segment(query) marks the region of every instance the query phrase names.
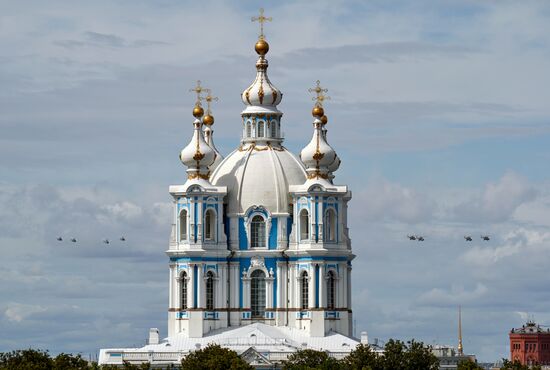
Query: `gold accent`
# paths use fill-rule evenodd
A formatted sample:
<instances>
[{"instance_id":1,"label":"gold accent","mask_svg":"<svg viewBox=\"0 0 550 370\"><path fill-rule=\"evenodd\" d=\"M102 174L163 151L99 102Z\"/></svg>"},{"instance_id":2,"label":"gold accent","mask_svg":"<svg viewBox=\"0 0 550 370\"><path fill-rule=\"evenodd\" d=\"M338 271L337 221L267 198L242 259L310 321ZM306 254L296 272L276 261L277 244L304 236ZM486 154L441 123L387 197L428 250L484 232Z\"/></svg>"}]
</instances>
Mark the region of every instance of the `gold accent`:
<instances>
[{"instance_id":1,"label":"gold accent","mask_svg":"<svg viewBox=\"0 0 550 370\"><path fill-rule=\"evenodd\" d=\"M217 97L212 96L211 91L211 89L207 88L206 88L203 90L207 92L207 94L204 98L204 99L207 103L207 111L206 111L208 115L211 115L211 104L213 101L217 101L220 99Z\"/></svg>"},{"instance_id":2,"label":"gold accent","mask_svg":"<svg viewBox=\"0 0 550 370\"><path fill-rule=\"evenodd\" d=\"M255 45L255 51L261 56L265 56L269 50L269 44L264 40L266 39L261 39L257 41Z\"/></svg>"},{"instance_id":3,"label":"gold accent","mask_svg":"<svg viewBox=\"0 0 550 370\"><path fill-rule=\"evenodd\" d=\"M247 89L245 93L245 97L248 103L251 104L249 97L250 89L251 88Z\"/></svg>"},{"instance_id":4,"label":"gold accent","mask_svg":"<svg viewBox=\"0 0 550 370\"><path fill-rule=\"evenodd\" d=\"M260 104L263 104L264 93L263 86L263 79L260 80L260 85L258 93L259 99Z\"/></svg>"},{"instance_id":5,"label":"gold accent","mask_svg":"<svg viewBox=\"0 0 550 370\"><path fill-rule=\"evenodd\" d=\"M314 171L316 172L310 173L307 176L308 180L309 179L319 178L328 179L328 174L324 174L322 173L318 170Z\"/></svg>"},{"instance_id":6,"label":"gold accent","mask_svg":"<svg viewBox=\"0 0 550 370\"><path fill-rule=\"evenodd\" d=\"M206 114L203 118L203 124L208 125L206 126L211 126L214 122L214 117L212 115L208 114Z\"/></svg>"},{"instance_id":7,"label":"gold accent","mask_svg":"<svg viewBox=\"0 0 550 370\"><path fill-rule=\"evenodd\" d=\"M309 88L308 91L311 92L315 92L316 96L311 99L315 101L316 101L315 106L322 107L323 102L326 100L330 100L330 96L323 94L329 91L328 90L328 89L321 87L320 82L318 79L316 82L316 86L313 88Z\"/></svg>"},{"instance_id":8,"label":"gold accent","mask_svg":"<svg viewBox=\"0 0 550 370\"><path fill-rule=\"evenodd\" d=\"M197 98L196 105L200 106L202 104L200 103L203 99L201 93L206 90L201 85L201 81L199 80L196 81L196 86L193 88L188 90L191 92L195 92L197 94Z\"/></svg>"},{"instance_id":9,"label":"gold accent","mask_svg":"<svg viewBox=\"0 0 550 370\"><path fill-rule=\"evenodd\" d=\"M275 89L272 89L272 91L273 99L272 104L275 104L275 102L277 99L278 95Z\"/></svg>"},{"instance_id":10,"label":"gold accent","mask_svg":"<svg viewBox=\"0 0 550 370\"><path fill-rule=\"evenodd\" d=\"M204 113L204 109L199 105L201 104L197 104L193 109L193 116L197 118L198 118L202 117Z\"/></svg>"},{"instance_id":11,"label":"gold accent","mask_svg":"<svg viewBox=\"0 0 550 370\"><path fill-rule=\"evenodd\" d=\"M326 125L328 123L328 119L326 115L323 115L320 119L323 125Z\"/></svg>"},{"instance_id":12,"label":"gold accent","mask_svg":"<svg viewBox=\"0 0 550 370\"><path fill-rule=\"evenodd\" d=\"M319 161L323 158L325 154L320 152L317 148L317 151L314 153L313 158L314 160Z\"/></svg>"},{"instance_id":13,"label":"gold accent","mask_svg":"<svg viewBox=\"0 0 550 370\"><path fill-rule=\"evenodd\" d=\"M314 117L321 118L324 114L324 110L322 106L317 105L316 104L312 110L312 114Z\"/></svg>"},{"instance_id":14,"label":"gold accent","mask_svg":"<svg viewBox=\"0 0 550 370\"><path fill-rule=\"evenodd\" d=\"M204 158L205 156L206 155L202 153L198 150L197 150L193 157L194 160L198 162Z\"/></svg>"},{"instance_id":15,"label":"gold accent","mask_svg":"<svg viewBox=\"0 0 550 370\"><path fill-rule=\"evenodd\" d=\"M251 18L252 22L258 21L260 25L260 33L259 38L260 40L264 39L264 23L268 21L272 21L272 17L265 17L264 14L264 10L265 9L261 8L259 10L259 16L257 17L253 17Z\"/></svg>"},{"instance_id":16,"label":"gold accent","mask_svg":"<svg viewBox=\"0 0 550 370\"><path fill-rule=\"evenodd\" d=\"M199 172L195 172L195 173L188 174L188 179L197 179L199 178L207 180L209 179L210 172L209 172L206 174L200 174Z\"/></svg>"}]
</instances>

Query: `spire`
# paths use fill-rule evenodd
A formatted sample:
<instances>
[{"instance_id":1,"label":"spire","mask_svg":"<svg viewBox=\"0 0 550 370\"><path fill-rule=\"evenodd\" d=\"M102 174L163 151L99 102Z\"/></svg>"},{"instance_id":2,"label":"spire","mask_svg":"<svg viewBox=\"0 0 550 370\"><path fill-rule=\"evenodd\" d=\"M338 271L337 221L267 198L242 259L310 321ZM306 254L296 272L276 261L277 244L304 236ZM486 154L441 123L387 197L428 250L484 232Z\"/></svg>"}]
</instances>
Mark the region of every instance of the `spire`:
<instances>
[{"instance_id":1,"label":"spire","mask_svg":"<svg viewBox=\"0 0 550 370\"><path fill-rule=\"evenodd\" d=\"M242 93L241 97L243 102L247 107L242 114L251 113L280 113L276 107L280 102L282 98L282 94L270 81L267 75L268 62L265 56L269 50L269 45L265 39L263 28L264 23L273 19L270 17L265 17L261 8L259 17L252 17L252 21L258 21L260 24L260 34L258 40L255 45L255 49L259 57L256 63L257 74L253 83Z\"/></svg>"},{"instance_id":2,"label":"spire","mask_svg":"<svg viewBox=\"0 0 550 370\"><path fill-rule=\"evenodd\" d=\"M213 97L210 89L203 89L208 93L204 98L207 104L206 114L203 118L202 121L204 125L204 134L206 143L208 144L215 153L215 159L213 164L209 168L212 172L223 159L223 156L219 152L215 146L213 138L213 134L214 130L212 128L214 121L214 117L212 113L211 106L212 101L218 101L218 97Z\"/></svg>"},{"instance_id":3,"label":"spire","mask_svg":"<svg viewBox=\"0 0 550 370\"><path fill-rule=\"evenodd\" d=\"M459 308L458 327L458 354L462 356L463 354L462 334L461 313L461 307L459 304Z\"/></svg>"},{"instance_id":4,"label":"spire","mask_svg":"<svg viewBox=\"0 0 550 370\"><path fill-rule=\"evenodd\" d=\"M205 142L202 130L202 123L201 119L204 113L204 110L201 105L202 96L200 94L205 90L200 84L200 80L199 80L196 87L189 90L197 94L197 99L193 111L193 115L195 119L193 123L194 129L194 133L190 142L180 153L180 159L183 164L187 166L188 179L208 179L209 173L209 166L215 161L215 151Z\"/></svg>"},{"instance_id":5,"label":"spire","mask_svg":"<svg viewBox=\"0 0 550 370\"><path fill-rule=\"evenodd\" d=\"M324 109L322 105L323 101L331 98L325 95L328 90L320 86L320 81L316 81L316 87L309 89L310 92L315 92L316 96L313 99L315 102L312 112L314 119L313 125L314 129L313 137L308 145L300 152L300 157L306 168L309 179L319 178L326 179L331 181L334 177L332 173L338 169L340 164L340 160L332 147L328 143L326 139L326 130L325 126L329 120L324 113Z\"/></svg>"}]
</instances>

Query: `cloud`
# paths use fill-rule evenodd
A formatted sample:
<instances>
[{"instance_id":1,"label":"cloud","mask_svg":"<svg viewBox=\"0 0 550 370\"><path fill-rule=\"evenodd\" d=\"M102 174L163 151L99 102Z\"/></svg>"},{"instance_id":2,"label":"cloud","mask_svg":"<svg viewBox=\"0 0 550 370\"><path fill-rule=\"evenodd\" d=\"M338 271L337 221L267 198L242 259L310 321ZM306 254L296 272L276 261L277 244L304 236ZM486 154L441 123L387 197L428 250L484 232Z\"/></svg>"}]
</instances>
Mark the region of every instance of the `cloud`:
<instances>
[{"instance_id":1,"label":"cloud","mask_svg":"<svg viewBox=\"0 0 550 370\"><path fill-rule=\"evenodd\" d=\"M418 223L430 220L436 209L435 203L429 197L410 188L394 183L382 178L378 178L368 183L365 190L359 192L354 201L355 207L360 207L357 212L359 217L365 221L388 221L412 223Z\"/></svg>"},{"instance_id":2,"label":"cloud","mask_svg":"<svg viewBox=\"0 0 550 370\"><path fill-rule=\"evenodd\" d=\"M30 316L39 313L47 312L47 308L37 305L33 305L17 303L9 303L6 308L4 312L4 316L7 320L17 322L21 322Z\"/></svg>"},{"instance_id":3,"label":"cloud","mask_svg":"<svg viewBox=\"0 0 550 370\"><path fill-rule=\"evenodd\" d=\"M429 291L424 293L419 296L417 301L421 304L435 306L446 306L470 303L479 300L485 296L488 291L488 287L481 283L477 283L475 287L471 290L467 290L464 286L458 285L452 286L450 290L446 290L439 288L434 288Z\"/></svg>"},{"instance_id":4,"label":"cloud","mask_svg":"<svg viewBox=\"0 0 550 370\"><path fill-rule=\"evenodd\" d=\"M500 222L508 220L513 217L515 212L522 204L534 200L537 195L537 190L529 183L527 179L511 171L503 175L499 182L487 184L483 192L460 204L456 205L452 211L456 219L464 220L470 222L479 222L483 223L492 222Z\"/></svg>"},{"instance_id":5,"label":"cloud","mask_svg":"<svg viewBox=\"0 0 550 370\"><path fill-rule=\"evenodd\" d=\"M169 43L160 41L141 39L137 39L132 41L128 41L121 37L114 34L108 34L90 31L84 32L81 40L55 40L53 44L64 48L71 49L82 47L93 47L118 49L130 47L135 48L169 45Z\"/></svg>"}]
</instances>

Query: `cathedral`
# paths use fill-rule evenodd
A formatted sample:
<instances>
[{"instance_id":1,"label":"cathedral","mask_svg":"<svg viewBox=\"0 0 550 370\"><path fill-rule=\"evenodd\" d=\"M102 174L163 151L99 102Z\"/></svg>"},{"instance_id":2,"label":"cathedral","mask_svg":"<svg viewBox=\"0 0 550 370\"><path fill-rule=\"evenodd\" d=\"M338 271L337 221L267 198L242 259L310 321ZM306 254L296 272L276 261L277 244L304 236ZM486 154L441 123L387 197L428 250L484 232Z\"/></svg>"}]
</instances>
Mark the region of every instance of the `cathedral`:
<instances>
[{"instance_id":1,"label":"cathedral","mask_svg":"<svg viewBox=\"0 0 550 370\"><path fill-rule=\"evenodd\" d=\"M340 165L340 159L327 140L327 119L323 106L327 91L319 83L309 91L315 94L312 112L312 137L297 157L283 146L281 101L284 94L267 78L269 45L263 34L263 23L269 19L261 12L257 19L262 27L255 49L257 55L255 80L241 94L243 105L240 143L235 150L224 158L213 143L214 119L210 105L216 98L198 82L194 90L198 97L193 109L192 138L180 153L180 160L186 168L187 178L184 184L169 186L169 192L173 201L173 222L167 253L169 260L168 338L160 339L158 329L151 329L148 344L141 348L117 348L100 350L100 364L115 364L148 362L159 365L179 362L187 353L214 343L233 349L254 366L271 368L299 349L322 350L337 358L346 356L360 341L352 337L351 270L353 256L347 225L347 206L352 194L347 185L335 185L335 173ZM365 333L361 341L367 341Z\"/></svg>"}]
</instances>

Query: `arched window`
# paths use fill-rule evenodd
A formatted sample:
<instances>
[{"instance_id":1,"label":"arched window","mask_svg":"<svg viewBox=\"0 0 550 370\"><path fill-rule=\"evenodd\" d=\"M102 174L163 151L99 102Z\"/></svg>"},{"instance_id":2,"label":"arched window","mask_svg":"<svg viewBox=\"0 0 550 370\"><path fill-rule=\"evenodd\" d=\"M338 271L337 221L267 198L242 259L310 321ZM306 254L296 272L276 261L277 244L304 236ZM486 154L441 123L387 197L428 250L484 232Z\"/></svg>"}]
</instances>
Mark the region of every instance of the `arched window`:
<instances>
[{"instance_id":1,"label":"arched window","mask_svg":"<svg viewBox=\"0 0 550 370\"><path fill-rule=\"evenodd\" d=\"M261 270L254 270L251 275L251 313L252 317L259 318L263 318L265 310L266 302L266 292L265 273Z\"/></svg>"},{"instance_id":2,"label":"arched window","mask_svg":"<svg viewBox=\"0 0 550 370\"><path fill-rule=\"evenodd\" d=\"M214 275L212 271L208 271L207 273L206 284L206 309L209 310L213 310L214 308Z\"/></svg>"},{"instance_id":3,"label":"arched window","mask_svg":"<svg viewBox=\"0 0 550 370\"><path fill-rule=\"evenodd\" d=\"M277 121L274 120L270 122L271 128L271 137L275 138L276 136L277 138Z\"/></svg>"},{"instance_id":4,"label":"arched window","mask_svg":"<svg viewBox=\"0 0 550 370\"><path fill-rule=\"evenodd\" d=\"M180 279L181 297L181 309L187 309L187 294L188 290L187 289L187 274L188 273L184 272L181 275Z\"/></svg>"},{"instance_id":5,"label":"arched window","mask_svg":"<svg viewBox=\"0 0 550 370\"><path fill-rule=\"evenodd\" d=\"M300 221L300 240L308 240L309 238L309 215L307 211L308 210L302 209L304 210L301 210L299 219Z\"/></svg>"},{"instance_id":6,"label":"arched window","mask_svg":"<svg viewBox=\"0 0 550 370\"><path fill-rule=\"evenodd\" d=\"M216 224L216 219L214 211L212 209L208 209L205 214L204 227L204 234L205 240L207 240L211 241L215 240Z\"/></svg>"},{"instance_id":7,"label":"arched window","mask_svg":"<svg viewBox=\"0 0 550 370\"><path fill-rule=\"evenodd\" d=\"M335 300L336 280L335 275L333 271L329 271L328 273L327 280L327 308L330 309L334 309L335 307Z\"/></svg>"},{"instance_id":8,"label":"arched window","mask_svg":"<svg viewBox=\"0 0 550 370\"><path fill-rule=\"evenodd\" d=\"M337 225L336 214L334 210L332 209L328 209L325 214L325 229L326 227L325 236L325 240L328 241L332 241L330 242L336 241Z\"/></svg>"},{"instance_id":9,"label":"arched window","mask_svg":"<svg viewBox=\"0 0 550 370\"><path fill-rule=\"evenodd\" d=\"M251 122L249 121L247 121L246 126L246 137L251 137Z\"/></svg>"},{"instance_id":10,"label":"arched window","mask_svg":"<svg viewBox=\"0 0 550 370\"><path fill-rule=\"evenodd\" d=\"M251 225L251 248L264 248L266 244L266 227L264 217L257 215L252 218Z\"/></svg>"},{"instance_id":11,"label":"arched window","mask_svg":"<svg viewBox=\"0 0 550 370\"><path fill-rule=\"evenodd\" d=\"M186 211L185 209L180 212L179 222L180 232L180 240L187 240L187 210Z\"/></svg>"},{"instance_id":12,"label":"arched window","mask_svg":"<svg viewBox=\"0 0 550 370\"><path fill-rule=\"evenodd\" d=\"M264 137L264 123L265 122L261 121L259 122L258 123L258 128L257 137Z\"/></svg>"},{"instance_id":13,"label":"arched window","mask_svg":"<svg viewBox=\"0 0 550 370\"><path fill-rule=\"evenodd\" d=\"M301 276L300 283L301 281L301 297L300 308L303 309L307 309L308 307L309 294L308 285L308 276L307 272L304 271Z\"/></svg>"}]
</instances>

